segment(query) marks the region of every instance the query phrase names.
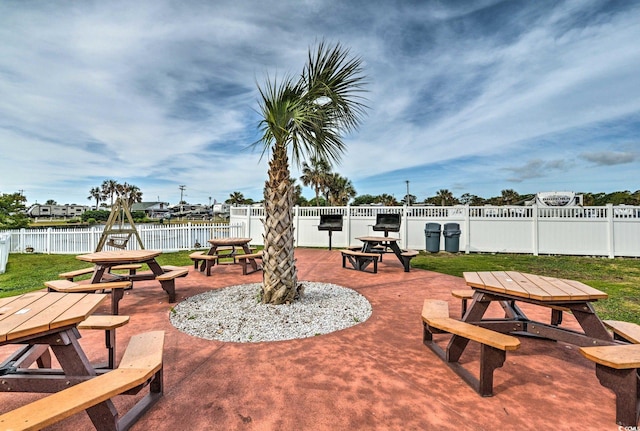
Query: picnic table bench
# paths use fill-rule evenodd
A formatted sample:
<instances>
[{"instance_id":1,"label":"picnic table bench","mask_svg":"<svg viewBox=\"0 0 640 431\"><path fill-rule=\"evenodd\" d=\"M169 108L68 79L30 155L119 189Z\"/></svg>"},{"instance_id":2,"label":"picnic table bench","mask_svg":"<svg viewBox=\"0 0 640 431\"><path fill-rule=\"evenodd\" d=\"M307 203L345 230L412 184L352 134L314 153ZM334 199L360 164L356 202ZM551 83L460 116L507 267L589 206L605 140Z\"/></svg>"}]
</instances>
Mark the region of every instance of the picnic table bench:
<instances>
[{"instance_id":1,"label":"picnic table bench","mask_svg":"<svg viewBox=\"0 0 640 431\"><path fill-rule=\"evenodd\" d=\"M342 258L342 267L347 268L346 264L347 260L348 260L353 268L360 271L365 271L366 267L371 263L373 263L373 273L377 273L377 262L380 257L380 253L370 253L356 250L348 249L341 250Z\"/></svg>"},{"instance_id":2,"label":"picnic table bench","mask_svg":"<svg viewBox=\"0 0 640 431\"><path fill-rule=\"evenodd\" d=\"M0 429L21 431L39 430L80 412L86 410L97 430L128 430L163 394L163 380L162 376L164 335L164 331L154 331L135 335L131 338L118 368L87 380L6 413L0 415ZM128 412L121 416L117 412L111 400L115 396L123 394L136 394L148 384L150 392L134 405Z\"/></svg>"},{"instance_id":3,"label":"picnic table bench","mask_svg":"<svg viewBox=\"0 0 640 431\"><path fill-rule=\"evenodd\" d=\"M251 260L255 261L257 259L261 260L263 256L263 251L261 250L255 253L245 254L240 254L235 256L235 259L240 263L242 267L242 271L243 275L246 275L257 271L261 269L261 267L257 265L256 269L249 271Z\"/></svg>"},{"instance_id":4,"label":"picnic table bench","mask_svg":"<svg viewBox=\"0 0 640 431\"><path fill-rule=\"evenodd\" d=\"M506 351L519 349L520 341L515 337L454 319L449 317L449 307L446 301L431 299L425 299L423 306L422 314L423 326L423 343L439 357L468 384L482 396L493 396L493 374L495 369L502 367L506 358ZM480 370L478 379L460 365L458 361L466 345L470 340L481 344L480 362ZM453 335L445 351L433 341L433 333L449 333Z\"/></svg>"},{"instance_id":5,"label":"picnic table bench","mask_svg":"<svg viewBox=\"0 0 640 431\"><path fill-rule=\"evenodd\" d=\"M168 293L169 297L169 302L175 302L175 279L181 277L187 277L189 270L186 268L180 268L180 267L166 271L167 267L162 267L166 272L162 274L155 276L156 280L160 281L162 289Z\"/></svg>"},{"instance_id":6,"label":"picnic table bench","mask_svg":"<svg viewBox=\"0 0 640 431\"><path fill-rule=\"evenodd\" d=\"M123 326L128 323L130 319L129 316L121 315L96 315L94 314L78 324L78 329L83 330L105 330L105 344L108 354L108 359L106 364L102 364L94 365L95 368L102 368L115 369L116 343L116 328Z\"/></svg>"},{"instance_id":7,"label":"picnic table bench","mask_svg":"<svg viewBox=\"0 0 640 431\"><path fill-rule=\"evenodd\" d=\"M580 351L582 355L596 364L596 375L601 385L613 391L616 397L616 424L635 429L638 425L639 407L639 398L640 385L638 381L638 373L640 369L640 344L626 344L621 345L580 347Z\"/></svg>"},{"instance_id":8,"label":"picnic table bench","mask_svg":"<svg viewBox=\"0 0 640 431\"><path fill-rule=\"evenodd\" d=\"M48 290L50 292L54 291L66 293L93 293L93 292L110 290L111 298L111 314L115 315L119 314L119 303L124 295L123 291L132 285L132 281L121 281L98 283L81 284L67 280L52 280L44 283Z\"/></svg>"},{"instance_id":9,"label":"picnic table bench","mask_svg":"<svg viewBox=\"0 0 640 431\"><path fill-rule=\"evenodd\" d=\"M89 274L94 272L95 267L90 267L62 273L59 274L59 278L65 279L72 282L74 278L79 276ZM143 266L139 264L124 264L111 267L111 270L128 270L130 275L135 275L137 270Z\"/></svg>"}]
</instances>

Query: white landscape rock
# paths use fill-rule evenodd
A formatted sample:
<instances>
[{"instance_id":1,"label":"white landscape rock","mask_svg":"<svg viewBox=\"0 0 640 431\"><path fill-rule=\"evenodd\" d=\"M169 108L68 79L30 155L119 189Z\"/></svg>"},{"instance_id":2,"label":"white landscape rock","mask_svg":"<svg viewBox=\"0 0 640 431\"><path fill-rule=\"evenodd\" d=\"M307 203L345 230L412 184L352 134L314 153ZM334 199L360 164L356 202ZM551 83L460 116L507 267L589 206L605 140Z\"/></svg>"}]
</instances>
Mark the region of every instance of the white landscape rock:
<instances>
[{"instance_id":1,"label":"white landscape rock","mask_svg":"<svg viewBox=\"0 0 640 431\"><path fill-rule=\"evenodd\" d=\"M190 335L205 339L232 342L254 342L286 340L311 337L344 329L366 321L372 313L371 305L366 298L354 290L333 284L304 281L304 293L301 299L289 305L275 305L261 304L258 300L261 283L238 285L214 290L190 297L173 308L170 314L170 321L177 329Z\"/></svg>"}]
</instances>

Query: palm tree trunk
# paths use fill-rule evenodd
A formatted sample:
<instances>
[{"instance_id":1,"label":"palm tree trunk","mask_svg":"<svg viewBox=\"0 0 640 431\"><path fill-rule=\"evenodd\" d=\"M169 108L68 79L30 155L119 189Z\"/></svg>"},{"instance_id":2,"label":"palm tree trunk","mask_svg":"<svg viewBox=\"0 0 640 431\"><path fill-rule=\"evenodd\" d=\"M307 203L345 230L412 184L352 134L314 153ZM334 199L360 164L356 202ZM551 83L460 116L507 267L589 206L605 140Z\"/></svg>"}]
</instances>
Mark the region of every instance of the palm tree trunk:
<instances>
[{"instance_id":1,"label":"palm tree trunk","mask_svg":"<svg viewBox=\"0 0 640 431\"><path fill-rule=\"evenodd\" d=\"M276 144L273 149L273 155L269 168L269 178L265 185L264 195L265 199L263 270L262 303L279 304L292 302L298 295L297 269L295 265L294 250L294 230L292 217L293 195L293 190L290 180L290 174L288 164L288 158L285 146Z\"/></svg>"}]
</instances>

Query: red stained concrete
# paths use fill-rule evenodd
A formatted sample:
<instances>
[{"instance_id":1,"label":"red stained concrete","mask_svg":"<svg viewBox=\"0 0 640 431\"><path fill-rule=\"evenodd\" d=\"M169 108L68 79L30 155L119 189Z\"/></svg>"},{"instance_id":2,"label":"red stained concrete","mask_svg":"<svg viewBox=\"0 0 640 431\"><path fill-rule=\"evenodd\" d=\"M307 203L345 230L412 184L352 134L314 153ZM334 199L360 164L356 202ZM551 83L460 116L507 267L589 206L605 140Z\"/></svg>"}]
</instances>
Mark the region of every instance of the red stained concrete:
<instances>
[{"instance_id":1,"label":"red stained concrete","mask_svg":"<svg viewBox=\"0 0 640 431\"><path fill-rule=\"evenodd\" d=\"M575 346L521 337L521 349L508 353L505 365L494 373L494 397L482 398L422 344L421 309L424 298L448 299L452 316L460 315L460 302L449 294L452 289L465 287L464 279L417 269L405 274L400 263L391 255L386 256L375 274L342 269L339 251L296 249L299 280L329 282L355 289L370 301L374 312L367 321L345 330L312 338L278 342L236 343L203 340L179 332L169 323L170 304L157 282L137 282L120 303L120 313L131 315L131 323L118 330L119 357L132 334L159 329L165 330L164 376L165 396L133 426L133 430L457 430L616 430L614 395L598 383L593 364L582 357ZM188 277L177 279L178 301L209 290L227 286L261 281L261 272L242 277L239 265L215 266L210 278L192 269ZM102 333L88 330L80 341L93 360L106 358ZM92 426L85 413L81 413L47 429L64 430L90 430ZM9 410L41 395L0 393L0 412ZM479 348L471 343L461 360L476 375ZM523 306L530 316L547 321L551 311ZM121 396L114 401L119 409L127 408L135 397ZM570 315L565 317L566 325L576 326Z\"/></svg>"}]
</instances>

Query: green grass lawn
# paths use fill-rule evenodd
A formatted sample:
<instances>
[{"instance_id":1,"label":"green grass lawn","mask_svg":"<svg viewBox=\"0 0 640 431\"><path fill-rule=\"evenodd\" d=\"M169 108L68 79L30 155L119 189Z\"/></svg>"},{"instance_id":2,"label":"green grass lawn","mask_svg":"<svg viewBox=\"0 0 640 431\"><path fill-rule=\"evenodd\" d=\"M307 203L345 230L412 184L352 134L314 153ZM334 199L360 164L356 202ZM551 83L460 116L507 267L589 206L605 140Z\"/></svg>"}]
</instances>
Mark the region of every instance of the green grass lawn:
<instances>
[{"instance_id":1,"label":"green grass lawn","mask_svg":"<svg viewBox=\"0 0 640 431\"><path fill-rule=\"evenodd\" d=\"M440 253L436 254L422 254L411 261L413 267L461 277L464 271L512 270L536 274L577 280L608 293L609 299L596 302L594 306L602 318L630 321L640 324L640 259L617 259L566 256L540 256L509 254L459 254ZM6 274L0 274L0 297L11 296L43 288L44 281L57 279L59 273L89 266L70 255L25 254L10 254ZM161 265L170 265L185 266L192 263L188 256L190 251L172 253L164 253L157 258Z\"/></svg>"}]
</instances>

